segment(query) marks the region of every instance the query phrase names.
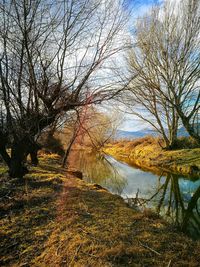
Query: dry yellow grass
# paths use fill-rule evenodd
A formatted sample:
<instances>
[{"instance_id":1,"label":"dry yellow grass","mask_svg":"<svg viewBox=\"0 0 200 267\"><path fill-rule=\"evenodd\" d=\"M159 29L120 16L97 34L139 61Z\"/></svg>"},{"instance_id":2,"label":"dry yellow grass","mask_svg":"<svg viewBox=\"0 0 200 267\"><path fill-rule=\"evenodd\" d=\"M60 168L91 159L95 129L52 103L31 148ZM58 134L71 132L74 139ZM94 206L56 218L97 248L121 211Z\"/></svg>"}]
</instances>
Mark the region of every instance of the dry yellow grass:
<instances>
[{"instance_id":1,"label":"dry yellow grass","mask_svg":"<svg viewBox=\"0 0 200 267\"><path fill-rule=\"evenodd\" d=\"M59 168L57 157L46 157L41 158L41 167L34 168L30 174L26 176L25 183L20 184L15 181L8 181L3 170L1 177L1 197L3 202L0 206L1 216L0 222L1 230L1 253L0 266L27 266L50 267L64 266L69 267L101 267L114 266L118 267L137 266L167 266L170 261L172 266L199 266L200 258L199 252L200 243L192 240L181 233L177 232L160 218L148 210L143 213L138 212L128 207L121 197L111 194L100 186L89 184L68 174L64 170Z\"/></svg>"},{"instance_id":2,"label":"dry yellow grass","mask_svg":"<svg viewBox=\"0 0 200 267\"><path fill-rule=\"evenodd\" d=\"M151 170L157 173L162 173L164 169L164 171L170 171L179 174L196 176L200 176L200 148L186 149L179 149L171 151L167 151L161 148L159 144L159 140L155 138L151 137L143 138L131 141L122 141L109 144L104 148L104 152L113 156L118 159L123 161L129 164L136 165L144 169Z\"/></svg>"}]
</instances>

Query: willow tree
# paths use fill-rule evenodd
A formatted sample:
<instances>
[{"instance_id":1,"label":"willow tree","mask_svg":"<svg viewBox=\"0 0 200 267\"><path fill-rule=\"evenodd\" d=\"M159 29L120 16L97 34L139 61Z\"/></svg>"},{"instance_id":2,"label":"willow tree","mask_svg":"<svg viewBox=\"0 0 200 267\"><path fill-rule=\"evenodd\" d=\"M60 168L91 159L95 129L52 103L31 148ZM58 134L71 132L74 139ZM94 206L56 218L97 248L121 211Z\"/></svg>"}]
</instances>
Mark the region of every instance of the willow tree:
<instances>
[{"instance_id":1,"label":"willow tree","mask_svg":"<svg viewBox=\"0 0 200 267\"><path fill-rule=\"evenodd\" d=\"M137 27L137 37L136 48L132 53L129 63L133 72L137 72L139 76L135 85L133 85L133 91L136 96L145 109L153 109L154 117L159 115L159 119L164 115L167 121L166 125L172 130L177 130L177 122L179 117L182 123L190 135L200 144L199 125L200 99L200 89L199 85L200 69L200 2L197 0L188 0L175 3L167 0L163 6L153 8L152 12L138 22ZM148 104L146 108L146 101Z\"/></svg>"},{"instance_id":2,"label":"willow tree","mask_svg":"<svg viewBox=\"0 0 200 267\"><path fill-rule=\"evenodd\" d=\"M112 73L112 64L115 60L117 54L121 52L125 45L124 40L121 36L126 22L126 15L123 8L123 1L107 0L109 1L92 0L3 0L0 4L0 130L0 152L8 166L11 177L21 177L28 171L23 164L24 155L35 146L35 142L45 128L52 124L55 120L79 106L88 105L110 99L118 93L123 87L118 77ZM6 150L7 145L11 148L10 156Z\"/></svg>"}]
</instances>

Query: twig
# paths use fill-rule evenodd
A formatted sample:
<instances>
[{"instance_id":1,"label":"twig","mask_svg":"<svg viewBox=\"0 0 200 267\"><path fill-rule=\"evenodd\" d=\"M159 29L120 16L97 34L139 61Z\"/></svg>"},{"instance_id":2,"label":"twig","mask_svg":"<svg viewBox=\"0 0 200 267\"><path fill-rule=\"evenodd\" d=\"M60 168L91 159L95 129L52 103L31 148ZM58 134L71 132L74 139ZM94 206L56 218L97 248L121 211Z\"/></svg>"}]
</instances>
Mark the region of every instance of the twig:
<instances>
[{"instance_id":1,"label":"twig","mask_svg":"<svg viewBox=\"0 0 200 267\"><path fill-rule=\"evenodd\" d=\"M88 256L90 256L94 258L99 259L99 257L93 254L85 253L87 252L81 252L84 254Z\"/></svg>"},{"instance_id":2,"label":"twig","mask_svg":"<svg viewBox=\"0 0 200 267\"><path fill-rule=\"evenodd\" d=\"M58 256L59 249L61 248L62 244L62 243L57 247L56 254L55 252L56 256Z\"/></svg>"},{"instance_id":3,"label":"twig","mask_svg":"<svg viewBox=\"0 0 200 267\"><path fill-rule=\"evenodd\" d=\"M91 236L89 237L97 241L99 241L99 239L93 236L92 235L90 232L88 232L81 228L78 229L80 230L87 235Z\"/></svg>"},{"instance_id":4,"label":"twig","mask_svg":"<svg viewBox=\"0 0 200 267\"><path fill-rule=\"evenodd\" d=\"M3 198L7 198L11 199L13 198L9 197L9 195L11 192L10 190L8 193L1 197L0 198L1 201Z\"/></svg>"},{"instance_id":5,"label":"twig","mask_svg":"<svg viewBox=\"0 0 200 267\"><path fill-rule=\"evenodd\" d=\"M172 266L171 265L171 260L170 260L167 266L168 267Z\"/></svg>"},{"instance_id":6,"label":"twig","mask_svg":"<svg viewBox=\"0 0 200 267\"><path fill-rule=\"evenodd\" d=\"M19 244L20 243L16 242L15 243L10 245L5 248L8 249L9 249Z\"/></svg>"},{"instance_id":7,"label":"twig","mask_svg":"<svg viewBox=\"0 0 200 267\"><path fill-rule=\"evenodd\" d=\"M162 255L161 254L153 249L146 245L141 243L141 241L139 241L139 244L143 247L150 250L151 251L158 255Z\"/></svg>"},{"instance_id":8,"label":"twig","mask_svg":"<svg viewBox=\"0 0 200 267\"><path fill-rule=\"evenodd\" d=\"M70 260L69 266L73 266L71 265L75 262L74 261L78 254L81 247L81 243L76 250L71 261Z\"/></svg>"}]
</instances>

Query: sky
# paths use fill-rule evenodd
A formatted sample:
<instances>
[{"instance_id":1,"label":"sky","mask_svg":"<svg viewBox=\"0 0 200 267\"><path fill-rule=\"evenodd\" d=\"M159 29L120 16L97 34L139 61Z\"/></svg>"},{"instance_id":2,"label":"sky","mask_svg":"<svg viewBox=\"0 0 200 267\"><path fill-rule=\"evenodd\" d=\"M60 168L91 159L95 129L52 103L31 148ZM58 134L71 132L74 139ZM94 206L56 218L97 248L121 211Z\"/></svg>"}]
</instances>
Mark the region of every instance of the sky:
<instances>
[{"instance_id":1,"label":"sky","mask_svg":"<svg viewBox=\"0 0 200 267\"><path fill-rule=\"evenodd\" d=\"M127 2L131 7L131 5L133 6L137 5L136 6L138 5L139 7L139 5L145 7L145 6L149 6L149 7L153 5L154 4L160 4L164 1L162 0L127 0Z\"/></svg>"},{"instance_id":2,"label":"sky","mask_svg":"<svg viewBox=\"0 0 200 267\"><path fill-rule=\"evenodd\" d=\"M160 5L162 4L164 0L127 0L127 5L131 8L133 9L133 20L144 15L150 10L153 4L157 4ZM130 131L139 131L143 129L149 129L153 128L148 125L150 124L148 124L134 116L129 114L125 114L127 115L124 115L124 119L122 123L119 127L121 130Z\"/></svg>"},{"instance_id":3,"label":"sky","mask_svg":"<svg viewBox=\"0 0 200 267\"><path fill-rule=\"evenodd\" d=\"M127 5L132 8L133 8L133 14L135 17L139 17L143 15L150 10L153 4L157 4L158 5L162 4L164 0L127 0Z\"/></svg>"}]
</instances>

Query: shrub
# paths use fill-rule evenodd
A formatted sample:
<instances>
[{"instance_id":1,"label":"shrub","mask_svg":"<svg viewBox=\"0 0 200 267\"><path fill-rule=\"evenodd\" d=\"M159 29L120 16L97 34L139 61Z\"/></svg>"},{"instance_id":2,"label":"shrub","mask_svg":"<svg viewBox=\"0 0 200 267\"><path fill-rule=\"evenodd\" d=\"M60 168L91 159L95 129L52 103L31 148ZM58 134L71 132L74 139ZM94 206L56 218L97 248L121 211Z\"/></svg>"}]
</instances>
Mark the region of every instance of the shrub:
<instances>
[{"instance_id":1,"label":"shrub","mask_svg":"<svg viewBox=\"0 0 200 267\"><path fill-rule=\"evenodd\" d=\"M189 137L181 137L179 138L178 138L175 145L175 149L188 149L199 148L200 146L193 138Z\"/></svg>"},{"instance_id":2,"label":"shrub","mask_svg":"<svg viewBox=\"0 0 200 267\"><path fill-rule=\"evenodd\" d=\"M44 151L48 153L51 152L51 153L55 153L61 156L65 155L64 154L64 150L63 145L60 139L56 138L55 136L50 134L47 134L43 136L40 142L42 145Z\"/></svg>"},{"instance_id":3,"label":"shrub","mask_svg":"<svg viewBox=\"0 0 200 267\"><path fill-rule=\"evenodd\" d=\"M140 145L144 146L151 145L162 146L163 144L163 140L161 138L150 136L144 136L146 137L138 138L133 140L128 142L128 144L126 141L127 145L127 149L134 149L135 147Z\"/></svg>"}]
</instances>

